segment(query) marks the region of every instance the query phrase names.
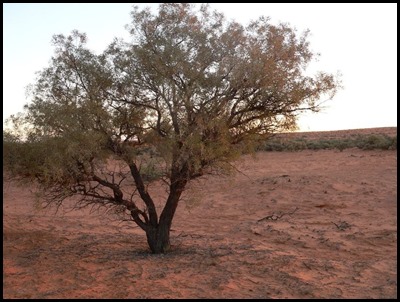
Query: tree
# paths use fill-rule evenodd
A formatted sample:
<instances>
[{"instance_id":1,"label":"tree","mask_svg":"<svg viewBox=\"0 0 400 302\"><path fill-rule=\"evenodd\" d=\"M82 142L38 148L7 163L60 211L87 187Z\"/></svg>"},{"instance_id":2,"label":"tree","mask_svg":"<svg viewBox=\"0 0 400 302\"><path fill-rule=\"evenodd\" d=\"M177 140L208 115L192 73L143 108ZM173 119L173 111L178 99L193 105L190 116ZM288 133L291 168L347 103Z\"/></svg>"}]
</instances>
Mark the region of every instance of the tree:
<instances>
[{"instance_id":1,"label":"tree","mask_svg":"<svg viewBox=\"0 0 400 302\"><path fill-rule=\"evenodd\" d=\"M55 53L49 66L40 72L31 90L32 99L20 116L14 117L14 122L20 125L28 125L26 142L14 142L18 151L8 152L6 167L15 175L34 179L42 186L45 205L60 205L68 196L81 196L75 207L93 205L111 207L127 214L146 234L149 247L153 253L162 253L170 250L170 229L181 195L189 181L212 171L227 171L231 161L277 131L295 129L297 115L304 110L318 111L320 97L332 98L339 86L336 77L322 72L312 77L306 75L306 68L316 55L309 50L308 32L299 35L287 24L272 25L267 18L262 17L245 27L233 21L226 21L223 14L211 11L207 5L202 5L198 11L192 4L166 3L160 5L156 16L149 9L139 10L136 6L131 13L132 21L129 27L132 38L131 43L115 39L102 54L96 55L86 47L86 35L77 31L68 36L58 35L53 36ZM162 180L167 187L167 194L163 210L159 214L147 186L154 180ZM122 165L120 169L110 169L110 159Z\"/></svg>"}]
</instances>

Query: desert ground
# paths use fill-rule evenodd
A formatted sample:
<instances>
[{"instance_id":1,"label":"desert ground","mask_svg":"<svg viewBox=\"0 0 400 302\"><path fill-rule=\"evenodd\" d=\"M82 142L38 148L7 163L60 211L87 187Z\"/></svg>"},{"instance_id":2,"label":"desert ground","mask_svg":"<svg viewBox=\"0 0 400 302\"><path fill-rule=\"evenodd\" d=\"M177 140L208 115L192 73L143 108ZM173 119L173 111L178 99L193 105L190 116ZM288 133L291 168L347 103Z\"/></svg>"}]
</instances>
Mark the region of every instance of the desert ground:
<instances>
[{"instance_id":1,"label":"desert ground","mask_svg":"<svg viewBox=\"0 0 400 302\"><path fill-rule=\"evenodd\" d=\"M354 149L306 151L293 152L263 152L243 156L235 163L239 171L231 176L208 175L192 182L184 194L174 219L171 234L172 252L160 255L150 254L144 233L132 222L115 220L114 216L89 210L69 211L68 203L56 213L52 210L39 210L35 205L35 193L31 185L17 186L15 182L3 181L3 298L397 298L397 150L364 150ZM164 191L155 185L149 191L162 203ZM308 133L315 136L342 135L349 131Z\"/></svg>"}]
</instances>

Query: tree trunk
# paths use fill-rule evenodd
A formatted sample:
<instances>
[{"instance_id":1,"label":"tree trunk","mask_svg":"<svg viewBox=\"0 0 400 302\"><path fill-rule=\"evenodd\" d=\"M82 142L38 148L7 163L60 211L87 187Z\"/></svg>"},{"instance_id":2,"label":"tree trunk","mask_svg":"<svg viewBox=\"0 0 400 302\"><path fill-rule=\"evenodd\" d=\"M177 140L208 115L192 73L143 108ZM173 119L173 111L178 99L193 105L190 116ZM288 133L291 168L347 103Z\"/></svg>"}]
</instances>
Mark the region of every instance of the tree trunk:
<instances>
[{"instance_id":1,"label":"tree trunk","mask_svg":"<svg viewBox=\"0 0 400 302\"><path fill-rule=\"evenodd\" d=\"M150 226L146 231L147 240L150 248L153 253L167 253L170 249L170 231L173 219L176 209L178 205L179 199L186 184L188 180L184 179L183 180L175 182L171 187L170 193L165 206L160 216L159 223L155 226Z\"/></svg>"},{"instance_id":2,"label":"tree trunk","mask_svg":"<svg viewBox=\"0 0 400 302\"><path fill-rule=\"evenodd\" d=\"M150 248L153 253L167 253L170 249L170 232L172 221L178 205L180 197L188 181L188 164L186 163L182 168L176 167L172 170L170 189L169 195L163 210L160 216L158 223L154 223L154 220L146 227L144 229L146 233L148 243ZM143 193L142 199L147 196ZM152 200L150 204L154 205ZM158 216L152 215L156 218ZM136 166L132 167L136 169Z\"/></svg>"},{"instance_id":3,"label":"tree trunk","mask_svg":"<svg viewBox=\"0 0 400 302\"><path fill-rule=\"evenodd\" d=\"M170 225L163 223L165 224L160 224L156 227L153 227L149 229L146 233L147 239L147 241L151 250L153 254L165 253L169 251L170 249Z\"/></svg>"}]
</instances>

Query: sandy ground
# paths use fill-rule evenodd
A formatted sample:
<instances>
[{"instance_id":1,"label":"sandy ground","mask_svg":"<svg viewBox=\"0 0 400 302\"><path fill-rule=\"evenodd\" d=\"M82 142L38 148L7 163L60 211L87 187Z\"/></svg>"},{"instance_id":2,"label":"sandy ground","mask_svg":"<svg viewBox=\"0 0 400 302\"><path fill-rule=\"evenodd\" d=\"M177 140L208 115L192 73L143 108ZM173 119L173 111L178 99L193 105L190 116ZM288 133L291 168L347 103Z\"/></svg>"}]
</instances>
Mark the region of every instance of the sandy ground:
<instances>
[{"instance_id":1,"label":"sandy ground","mask_svg":"<svg viewBox=\"0 0 400 302\"><path fill-rule=\"evenodd\" d=\"M244 155L238 164L241 172L229 177L207 176L192 183L180 204L173 225L171 238L172 252L164 255L150 255L144 233L132 223L114 221L111 216L87 211L58 213L38 211L34 206L35 195L28 186L18 187L13 183L3 182L3 298L397 298L397 151L362 151L355 148L341 152L334 150L257 153L256 158ZM152 189L155 195L163 193L156 187Z\"/></svg>"}]
</instances>

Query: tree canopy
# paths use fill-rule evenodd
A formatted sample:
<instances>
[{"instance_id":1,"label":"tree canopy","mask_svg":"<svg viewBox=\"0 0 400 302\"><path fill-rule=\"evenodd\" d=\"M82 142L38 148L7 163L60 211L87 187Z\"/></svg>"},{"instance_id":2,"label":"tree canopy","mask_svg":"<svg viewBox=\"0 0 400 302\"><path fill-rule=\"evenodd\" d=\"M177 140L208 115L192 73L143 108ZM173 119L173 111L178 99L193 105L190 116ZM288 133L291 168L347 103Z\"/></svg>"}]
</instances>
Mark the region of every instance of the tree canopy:
<instances>
[{"instance_id":1,"label":"tree canopy","mask_svg":"<svg viewBox=\"0 0 400 302\"><path fill-rule=\"evenodd\" d=\"M295 129L297 115L305 110L318 111L322 97L331 99L339 86L337 77L322 71L313 76L307 75L306 68L317 55L311 52L307 32L300 34L287 24L271 25L268 18L262 17L244 26L234 21L227 21L222 13L211 11L208 5L197 6L179 3L162 3L156 15L148 9L133 8L129 27L131 41L115 40L100 54L96 54L86 47L87 38L85 34L75 30L69 36L55 35L52 40L55 50L49 66L41 71L30 90L31 102L25 106L24 113L11 119L20 127L25 126L26 142L7 135L7 146L4 165L10 172L22 177L34 179L42 186L44 203L60 205L65 198L75 195L82 197L76 206L98 205L114 207L129 215L146 233L150 248L154 252L165 252L170 248L169 233L176 208L187 182L212 170L225 171L232 160L278 131ZM151 181L162 178L168 189L164 208L158 213L147 186ZM120 168L110 168L110 159L120 163Z\"/></svg>"}]
</instances>

